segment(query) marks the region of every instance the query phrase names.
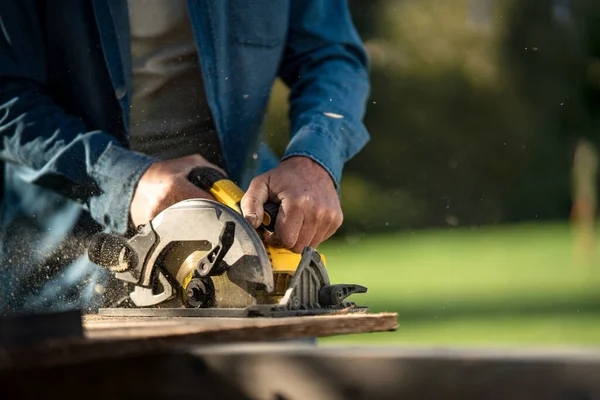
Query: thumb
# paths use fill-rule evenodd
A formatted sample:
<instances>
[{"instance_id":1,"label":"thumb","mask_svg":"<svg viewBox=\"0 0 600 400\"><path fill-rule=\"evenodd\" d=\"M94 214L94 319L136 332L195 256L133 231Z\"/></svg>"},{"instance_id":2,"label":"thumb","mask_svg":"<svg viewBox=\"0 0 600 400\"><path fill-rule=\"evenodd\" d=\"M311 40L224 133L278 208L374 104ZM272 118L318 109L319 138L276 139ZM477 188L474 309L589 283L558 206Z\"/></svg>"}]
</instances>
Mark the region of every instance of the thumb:
<instances>
[{"instance_id":1,"label":"thumb","mask_svg":"<svg viewBox=\"0 0 600 400\"><path fill-rule=\"evenodd\" d=\"M248 188L240 203L242 213L247 221L255 228L257 228L262 224L264 215L264 205L267 201L269 197L268 179L265 173L253 179Z\"/></svg>"}]
</instances>

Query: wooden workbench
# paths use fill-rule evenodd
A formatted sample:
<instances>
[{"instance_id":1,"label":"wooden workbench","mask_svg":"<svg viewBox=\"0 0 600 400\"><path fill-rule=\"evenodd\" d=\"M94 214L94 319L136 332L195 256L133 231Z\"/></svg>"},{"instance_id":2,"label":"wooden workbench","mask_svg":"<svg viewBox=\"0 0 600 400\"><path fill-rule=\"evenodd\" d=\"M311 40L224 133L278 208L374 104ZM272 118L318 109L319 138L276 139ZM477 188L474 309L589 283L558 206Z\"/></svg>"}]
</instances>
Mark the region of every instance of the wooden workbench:
<instances>
[{"instance_id":1,"label":"wooden workbench","mask_svg":"<svg viewBox=\"0 0 600 400\"><path fill-rule=\"evenodd\" d=\"M377 332L396 330L398 315L391 313L379 314L350 314L304 317L282 318L208 318L164 317L105 317L97 315L84 316L84 337L48 341L20 346L0 347L0 370L12 370L56 366L140 354L149 354L181 347L224 343L274 341L324 337L334 335Z\"/></svg>"}]
</instances>

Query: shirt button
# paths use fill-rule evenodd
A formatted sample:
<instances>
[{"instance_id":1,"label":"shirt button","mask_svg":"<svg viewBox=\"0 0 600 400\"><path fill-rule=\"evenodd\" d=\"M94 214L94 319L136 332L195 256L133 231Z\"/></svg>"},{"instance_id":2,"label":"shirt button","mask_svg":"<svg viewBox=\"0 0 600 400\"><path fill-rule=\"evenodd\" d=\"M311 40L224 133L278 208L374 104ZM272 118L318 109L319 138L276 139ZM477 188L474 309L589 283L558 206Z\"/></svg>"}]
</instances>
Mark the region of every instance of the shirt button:
<instances>
[{"instance_id":1,"label":"shirt button","mask_svg":"<svg viewBox=\"0 0 600 400\"><path fill-rule=\"evenodd\" d=\"M117 99L121 100L126 95L127 91L126 87L124 86L119 86L115 91L115 92Z\"/></svg>"}]
</instances>

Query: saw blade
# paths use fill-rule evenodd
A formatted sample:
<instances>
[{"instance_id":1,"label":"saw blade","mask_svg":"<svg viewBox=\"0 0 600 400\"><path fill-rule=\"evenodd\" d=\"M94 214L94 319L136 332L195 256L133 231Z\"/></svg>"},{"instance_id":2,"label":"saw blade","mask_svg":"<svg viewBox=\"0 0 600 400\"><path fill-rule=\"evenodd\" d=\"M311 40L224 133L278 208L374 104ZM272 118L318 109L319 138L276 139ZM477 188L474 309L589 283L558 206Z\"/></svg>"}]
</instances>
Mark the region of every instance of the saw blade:
<instances>
[{"instance_id":1,"label":"saw blade","mask_svg":"<svg viewBox=\"0 0 600 400\"><path fill-rule=\"evenodd\" d=\"M190 256L194 251L207 251L220 243L220 234L226 224L231 223L235 225L234 241L223 259L229 266L226 274L229 281L250 292L258 288L271 292L274 286L272 266L263 243L258 233L242 216L232 209L220 203L211 200L201 199L193 199L180 202L168 208L151 221L152 227L159 239L158 243L145 263L150 265L159 264L162 258L175 252L179 245L185 249L177 262L164 263L166 269L171 277L181 281L182 276L189 276L186 270L180 270L186 258Z\"/></svg>"},{"instance_id":2,"label":"saw blade","mask_svg":"<svg viewBox=\"0 0 600 400\"><path fill-rule=\"evenodd\" d=\"M213 307L220 308L241 308L256 304L256 299L243 289L228 279L227 273L222 275L209 277L213 282L215 293L215 301ZM193 275L199 262L206 253L206 251L193 251L183 262L179 270L179 275L183 277L181 287L185 289L187 283ZM185 290L182 293L184 303L185 305Z\"/></svg>"},{"instance_id":3,"label":"saw blade","mask_svg":"<svg viewBox=\"0 0 600 400\"><path fill-rule=\"evenodd\" d=\"M182 303L186 304L187 301L185 288L195 272L197 264L204 256L208 250L204 249L200 250L196 250L188 244L185 246L181 246L173 251L170 251L164 262L166 267L175 278L178 284L182 289L180 294ZM215 292L213 308L242 308L256 304L256 299L242 288L233 282L228 277L226 273L222 275L210 277L213 283Z\"/></svg>"}]
</instances>

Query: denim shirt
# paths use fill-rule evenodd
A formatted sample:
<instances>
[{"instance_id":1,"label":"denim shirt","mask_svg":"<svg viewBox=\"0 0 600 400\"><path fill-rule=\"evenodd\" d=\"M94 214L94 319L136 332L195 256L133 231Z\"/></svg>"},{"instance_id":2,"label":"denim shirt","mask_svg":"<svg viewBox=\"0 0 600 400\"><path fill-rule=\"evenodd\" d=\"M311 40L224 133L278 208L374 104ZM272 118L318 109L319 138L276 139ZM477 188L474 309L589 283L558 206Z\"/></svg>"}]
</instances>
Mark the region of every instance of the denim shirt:
<instances>
[{"instance_id":1,"label":"denim shirt","mask_svg":"<svg viewBox=\"0 0 600 400\"><path fill-rule=\"evenodd\" d=\"M154 159L128 149L129 112L131 95L131 63L127 0L58 0L51 2L35 0L6 0L0 2L0 157L5 164L0 271L0 310L43 309L89 305L100 277L99 268L85 260L85 243L65 239L103 231L125 234L128 227L130 203L138 180ZM188 5L204 79L207 99L218 133L227 172L244 188L253 176L276 165L276 161L261 140L262 126L272 85L278 76L290 87L290 140L282 159L297 155L308 156L327 169L338 188L344 163L364 147L370 136L362 122L369 89L367 55L351 20L346 0L189 0Z\"/></svg>"}]
</instances>

